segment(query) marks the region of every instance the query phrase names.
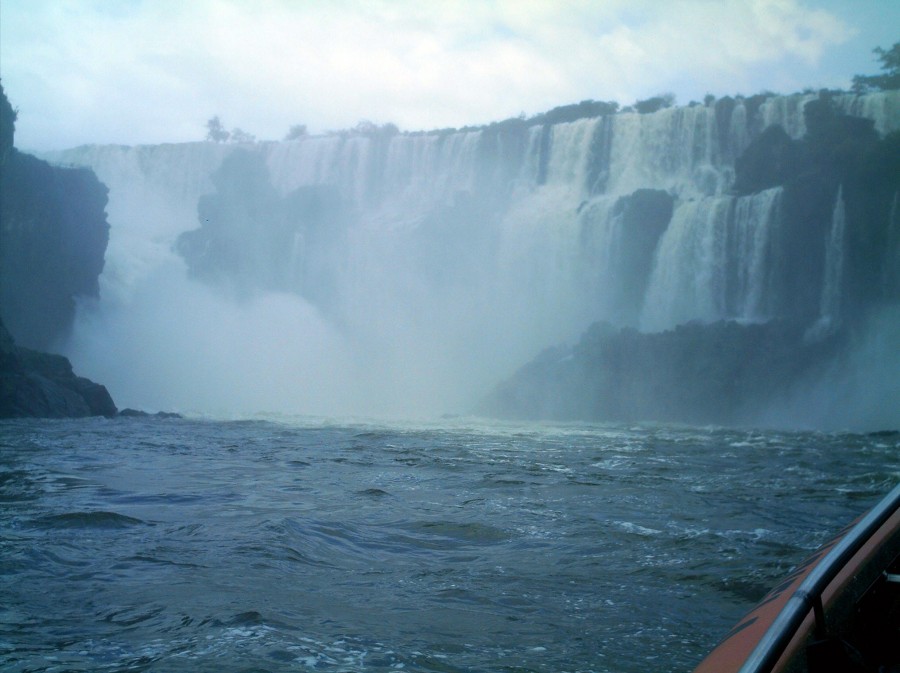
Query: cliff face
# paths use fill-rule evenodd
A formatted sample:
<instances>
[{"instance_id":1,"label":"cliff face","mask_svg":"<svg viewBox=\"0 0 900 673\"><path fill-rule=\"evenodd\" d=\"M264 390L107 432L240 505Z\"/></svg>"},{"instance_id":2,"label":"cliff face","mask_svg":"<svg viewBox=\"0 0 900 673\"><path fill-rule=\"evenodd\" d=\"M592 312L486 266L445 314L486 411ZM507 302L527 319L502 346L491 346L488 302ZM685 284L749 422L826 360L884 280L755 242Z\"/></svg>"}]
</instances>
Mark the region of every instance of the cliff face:
<instances>
[{"instance_id":1,"label":"cliff face","mask_svg":"<svg viewBox=\"0 0 900 673\"><path fill-rule=\"evenodd\" d=\"M68 335L74 316L74 296L98 296L98 276L102 272L109 233L105 210L108 191L92 171L82 168L60 168L14 149L14 126L16 114L0 86L0 314L18 345L47 351Z\"/></svg>"},{"instance_id":2,"label":"cliff face","mask_svg":"<svg viewBox=\"0 0 900 673\"><path fill-rule=\"evenodd\" d=\"M880 350L878 366L861 375L852 367L861 341L886 338L882 316L895 314L900 302L900 131L880 137L871 120L845 114L826 93L804 105L805 135L792 139L781 126L772 125L754 139L736 161L732 192L740 199L760 200L772 194L772 220L778 223L766 245L771 262L759 285L760 315L777 319L703 324L695 320L658 333L644 333L599 322L589 329L575 346L548 349L496 388L483 402L480 411L496 416L614 420L650 419L699 423L751 423L779 415L772 410L780 406L815 406L821 396L849 397L848 384L864 375L861 389L879 393L868 396L887 410L900 401L898 385L876 372L897 369L897 351ZM871 413L873 417L896 423L896 406L893 413ZM725 289L742 284L740 276L722 278ZM735 244L736 232L726 232L722 248ZM664 306L675 306L679 293L670 293ZM798 390L809 399L798 403Z\"/></svg>"},{"instance_id":3,"label":"cliff face","mask_svg":"<svg viewBox=\"0 0 900 673\"><path fill-rule=\"evenodd\" d=\"M900 129L900 90L861 95L842 94L741 97L642 113L596 108L536 120L514 119L482 127L419 133L352 132L273 143L82 147L47 156L51 161L91 166L110 188L109 214L116 232L109 262L125 272L106 279L142 303L107 308L109 324L151 311L147 326L160 334L135 350L123 336L116 338L138 363L157 342L162 363L174 352L187 354L177 370L228 371L235 360L211 349L167 346L172 338L209 339L235 332L229 317L271 300L283 308L255 317L253 336L236 337L235 353L258 350L262 335L279 334L277 368L253 367L258 389L300 390L287 407L313 405L302 391L341 390L335 398L360 400L352 411L380 411L431 413L472 408L479 395L549 345L576 342L593 323L609 323L614 334L595 335L544 370L573 388L557 395L541 376L523 383L554 416L688 418L703 422L747 418L737 406L771 398L867 339L863 325L882 325L873 313L897 302L900 229L893 131ZM197 298L204 324L188 335L177 299L196 287L197 280L224 291ZM772 388L736 369L746 361L786 371ZM171 381L147 382L167 367L153 367L145 377L126 377L114 385L179 390ZM692 403L674 411L680 382L697 392ZM495 413L544 416L515 406L514 394ZM634 405L618 404L615 390L634 384ZM583 363L593 381L569 377L569 362ZM283 362L302 361L303 381ZM319 363L353 361L352 370ZM573 406L554 406L563 395ZM590 384L590 399L578 396ZM205 317L222 316L220 326ZM622 375L603 374L616 366Z\"/></svg>"},{"instance_id":4,"label":"cliff face","mask_svg":"<svg viewBox=\"0 0 900 673\"><path fill-rule=\"evenodd\" d=\"M107 201L107 189L90 170L79 168L60 168L12 149L0 168L0 314L18 343L31 348L46 350L68 334L74 317L74 296L98 296L98 276L102 272L109 228L104 211Z\"/></svg>"},{"instance_id":5,"label":"cliff face","mask_svg":"<svg viewBox=\"0 0 900 673\"><path fill-rule=\"evenodd\" d=\"M85 378L76 376L68 359L62 356L16 347L4 325L0 321L0 418L35 417L61 418L67 417L103 416L112 417L117 414L117 409L106 388Z\"/></svg>"},{"instance_id":6,"label":"cliff face","mask_svg":"<svg viewBox=\"0 0 900 673\"><path fill-rule=\"evenodd\" d=\"M854 322L873 305L900 302L897 263L899 253L897 199L900 192L900 132L895 131L880 138L871 120L844 114L827 94L808 102L804 109L807 132L802 139L791 140L779 126L772 126L751 144L736 163L735 192L745 196L775 186L783 190L781 219L784 223L777 242L781 255L791 263L781 267L781 281L786 289L778 314L812 321L818 315ZM840 277L830 278L834 297L825 297L829 273L840 272ZM825 276L825 282L815 283L813 279ZM834 248L829 260L829 246Z\"/></svg>"},{"instance_id":7,"label":"cliff face","mask_svg":"<svg viewBox=\"0 0 900 673\"><path fill-rule=\"evenodd\" d=\"M336 273L331 262L338 247L347 215L339 196L331 189L314 186L300 187L283 196L272 186L269 172L262 155L244 150L235 150L211 177L216 192L201 196L198 202L200 228L182 233L175 246L188 264L191 275L206 282L227 288L239 297L259 290L281 292L296 292L325 312L334 301ZM265 231L267 236L258 236L258 231Z\"/></svg>"},{"instance_id":8,"label":"cliff face","mask_svg":"<svg viewBox=\"0 0 900 673\"><path fill-rule=\"evenodd\" d=\"M98 296L98 276L102 272L109 228L104 210L107 202L107 189L90 170L82 168L60 168L18 151L13 147L15 113L0 86L0 418L31 416L47 417L114 416L117 410L106 388L74 374L70 362L62 356L45 353L67 335L73 324L76 295Z\"/></svg>"},{"instance_id":9,"label":"cliff face","mask_svg":"<svg viewBox=\"0 0 900 673\"><path fill-rule=\"evenodd\" d=\"M775 321L763 324L743 325L724 321L711 324L689 323L661 333L644 334L628 328L620 330L606 324L594 324L574 347L549 349L497 387L480 409L485 414L517 418L590 419L631 422L645 420L726 424L752 424L767 414L773 404L788 401L790 390L803 376L820 372L842 344L837 334L811 343L804 339L804 330L796 324Z\"/></svg>"}]
</instances>

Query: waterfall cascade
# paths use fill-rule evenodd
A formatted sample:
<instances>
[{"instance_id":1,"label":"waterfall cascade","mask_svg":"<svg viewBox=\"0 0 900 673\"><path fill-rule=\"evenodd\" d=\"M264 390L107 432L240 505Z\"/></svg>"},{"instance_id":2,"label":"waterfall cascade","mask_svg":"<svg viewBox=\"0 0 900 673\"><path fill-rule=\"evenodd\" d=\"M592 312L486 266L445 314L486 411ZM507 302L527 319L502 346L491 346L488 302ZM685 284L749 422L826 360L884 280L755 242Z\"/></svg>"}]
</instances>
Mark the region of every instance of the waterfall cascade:
<instances>
[{"instance_id":1,"label":"waterfall cascade","mask_svg":"<svg viewBox=\"0 0 900 673\"><path fill-rule=\"evenodd\" d=\"M820 306L821 318L836 324L840 318L840 304L843 296L841 291L844 261L844 244L846 224L846 208L843 197L843 188L841 185L835 203L829 235L826 243L825 268Z\"/></svg>"},{"instance_id":2,"label":"waterfall cascade","mask_svg":"<svg viewBox=\"0 0 900 673\"><path fill-rule=\"evenodd\" d=\"M190 144L128 147L91 145L46 156L56 162L90 166L110 189L108 214L112 228L99 306L85 306L69 352L79 369L106 382L123 403L153 407L167 404L121 367L100 370L102 357L138 358L137 351L108 341L144 331L151 351L158 331L181 358L217 360L200 371L221 372L237 354L262 358L259 370L281 397L258 402L292 411L368 410L394 412L416 398L424 411L459 408L547 345L572 340L596 320L658 332L688 321L761 321L779 316L784 260L776 251L783 222L780 187L742 196L730 194L736 159L765 127L778 123L795 139L805 132L803 106L815 96L772 97L753 107L740 98L730 104L671 108L651 114L624 113L547 126L513 120L476 130L411 134L335 135L250 145ZM240 266L244 292L231 297L190 279L177 244L182 234L207 227L210 234L191 249L223 275ZM900 128L900 91L835 98L840 110L871 118L881 133ZM237 163L262 160L279 204L264 206L243 194L240 180L216 185L217 173L227 158ZM839 196L820 282L821 313L837 318L840 284ZM226 199L232 206L217 205L220 222L198 221L200 197ZM185 330L184 343L173 343L187 312L196 314L206 325ZM181 407L204 406L202 386L187 386ZM128 317L141 302L152 304L138 327ZM160 296L178 291L202 309ZM300 361L285 353L305 350L313 354ZM235 406L258 403L249 392ZM295 399L289 391L299 385L308 393ZM209 405L232 406L225 395Z\"/></svg>"}]
</instances>

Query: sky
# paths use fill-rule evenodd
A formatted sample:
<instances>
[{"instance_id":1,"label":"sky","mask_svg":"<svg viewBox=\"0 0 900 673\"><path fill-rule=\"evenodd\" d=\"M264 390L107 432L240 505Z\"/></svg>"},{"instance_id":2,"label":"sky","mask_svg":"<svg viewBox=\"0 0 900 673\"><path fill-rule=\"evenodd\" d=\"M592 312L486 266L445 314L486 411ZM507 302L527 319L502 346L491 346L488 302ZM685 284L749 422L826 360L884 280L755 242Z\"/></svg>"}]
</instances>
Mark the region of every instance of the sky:
<instances>
[{"instance_id":1,"label":"sky","mask_svg":"<svg viewBox=\"0 0 900 673\"><path fill-rule=\"evenodd\" d=\"M0 80L18 114L16 147L40 151L97 143L142 144L203 140L206 121L217 114L226 129L239 128L263 141L281 139L294 124L305 124L312 134L350 128L363 120L394 124L409 131L482 124L588 99L617 101L623 106L660 93L672 93L682 105L710 94L790 93L808 88L848 88L853 75L879 72L872 48L889 47L900 38L900 0L428 0L0 0Z\"/></svg>"}]
</instances>

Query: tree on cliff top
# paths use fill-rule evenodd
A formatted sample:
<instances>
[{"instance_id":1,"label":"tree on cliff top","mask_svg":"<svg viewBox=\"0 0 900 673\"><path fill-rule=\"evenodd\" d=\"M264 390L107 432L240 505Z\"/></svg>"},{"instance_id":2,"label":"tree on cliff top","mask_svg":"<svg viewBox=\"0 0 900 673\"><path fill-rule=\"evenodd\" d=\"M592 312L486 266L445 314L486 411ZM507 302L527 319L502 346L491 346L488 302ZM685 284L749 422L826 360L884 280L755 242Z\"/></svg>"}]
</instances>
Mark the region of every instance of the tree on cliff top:
<instances>
[{"instance_id":1,"label":"tree on cliff top","mask_svg":"<svg viewBox=\"0 0 900 673\"><path fill-rule=\"evenodd\" d=\"M206 124L208 131L206 139L215 142L224 142L228 140L231 134L226 130L224 128L218 114L207 121Z\"/></svg>"},{"instance_id":2,"label":"tree on cliff top","mask_svg":"<svg viewBox=\"0 0 900 673\"><path fill-rule=\"evenodd\" d=\"M234 128L230 134L231 142L236 143L250 143L255 142L256 139L255 136L239 128Z\"/></svg>"},{"instance_id":3,"label":"tree on cliff top","mask_svg":"<svg viewBox=\"0 0 900 673\"><path fill-rule=\"evenodd\" d=\"M303 124L296 124L291 126L284 140L289 141L302 139L308 135L307 126Z\"/></svg>"},{"instance_id":4,"label":"tree on cliff top","mask_svg":"<svg viewBox=\"0 0 900 673\"><path fill-rule=\"evenodd\" d=\"M875 91L895 89L900 89L900 42L896 42L889 51L877 46L873 51L877 56L877 60L881 62L884 74L871 76L857 75L853 77L852 90L857 93L865 93L871 91Z\"/></svg>"},{"instance_id":5,"label":"tree on cliff top","mask_svg":"<svg viewBox=\"0 0 900 673\"><path fill-rule=\"evenodd\" d=\"M648 99L637 101L633 106L636 111L641 114L647 114L655 112L662 109L668 108L673 106L675 101L675 96L671 93L663 93Z\"/></svg>"}]
</instances>

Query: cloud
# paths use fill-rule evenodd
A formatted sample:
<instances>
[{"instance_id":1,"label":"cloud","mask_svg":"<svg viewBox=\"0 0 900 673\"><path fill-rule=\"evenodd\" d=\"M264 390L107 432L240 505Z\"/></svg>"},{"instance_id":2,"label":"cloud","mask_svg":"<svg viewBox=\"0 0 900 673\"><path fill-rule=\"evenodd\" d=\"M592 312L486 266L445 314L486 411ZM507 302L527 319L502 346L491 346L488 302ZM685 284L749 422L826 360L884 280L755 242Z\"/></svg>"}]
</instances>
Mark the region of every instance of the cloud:
<instances>
[{"instance_id":1,"label":"cloud","mask_svg":"<svg viewBox=\"0 0 900 673\"><path fill-rule=\"evenodd\" d=\"M720 2L697 1L666 4L640 30L628 32L629 41L620 38L640 60L638 66L642 82L663 84L656 91L664 90L666 82L677 83L692 80L702 84L689 93L696 97L709 90L719 93L754 93L763 88L790 92L812 83L802 79L809 76L809 70L802 67L796 79L779 78L779 74L797 72L797 63L814 68L826 50L847 40L853 33L852 29L824 10L812 9L793 0L731 0ZM645 95L653 92L649 89L644 89ZM668 89L685 85L675 84Z\"/></svg>"},{"instance_id":2,"label":"cloud","mask_svg":"<svg viewBox=\"0 0 900 673\"><path fill-rule=\"evenodd\" d=\"M418 129L480 123L589 98L618 100L623 103L672 89L683 99L709 90L735 94L742 86L775 88L799 79L818 64L824 52L852 36L853 29L833 14L798 0L676 0L664 4L650 0L565 1L523 0L416 2L409 0L344 0L335 2L210 0L136 2L129 0L3 0L0 24L3 86L22 111L19 128L22 143L46 147L83 142L157 142L201 139L205 120L218 113L228 126L238 126L263 138L280 138L293 123L305 123L314 131L348 127L363 118Z\"/></svg>"}]
</instances>

